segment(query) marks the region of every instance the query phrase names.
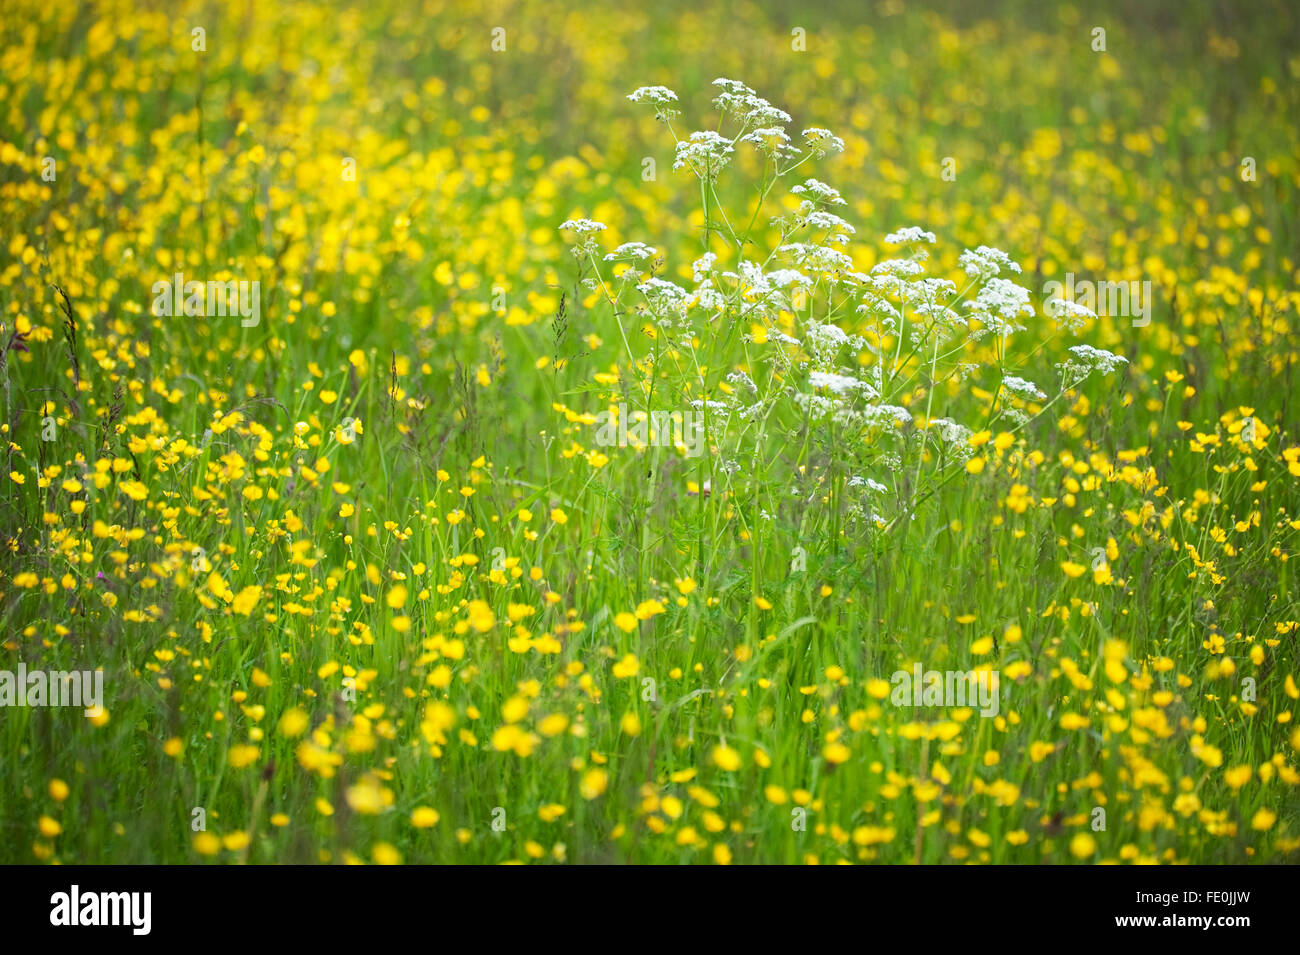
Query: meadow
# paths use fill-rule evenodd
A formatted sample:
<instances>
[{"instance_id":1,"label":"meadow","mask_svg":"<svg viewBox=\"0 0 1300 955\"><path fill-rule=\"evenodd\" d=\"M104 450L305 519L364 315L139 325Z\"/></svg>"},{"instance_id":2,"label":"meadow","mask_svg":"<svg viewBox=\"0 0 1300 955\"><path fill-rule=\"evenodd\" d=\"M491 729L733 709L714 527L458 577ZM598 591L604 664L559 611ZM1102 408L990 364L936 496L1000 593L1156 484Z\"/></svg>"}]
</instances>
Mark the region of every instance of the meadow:
<instances>
[{"instance_id":1,"label":"meadow","mask_svg":"<svg viewBox=\"0 0 1300 955\"><path fill-rule=\"evenodd\" d=\"M1295 863L1300 856L1300 608L1290 560L1300 541L1300 449L1294 399L1300 355L1300 12L1291 3L1002 3L964 8L902 2L534 5L511 2L7 3L0 10L0 427L0 863L1021 863L1078 864ZM69 673L97 704L49 706ZM46 675L39 701L18 673Z\"/></svg>"}]
</instances>

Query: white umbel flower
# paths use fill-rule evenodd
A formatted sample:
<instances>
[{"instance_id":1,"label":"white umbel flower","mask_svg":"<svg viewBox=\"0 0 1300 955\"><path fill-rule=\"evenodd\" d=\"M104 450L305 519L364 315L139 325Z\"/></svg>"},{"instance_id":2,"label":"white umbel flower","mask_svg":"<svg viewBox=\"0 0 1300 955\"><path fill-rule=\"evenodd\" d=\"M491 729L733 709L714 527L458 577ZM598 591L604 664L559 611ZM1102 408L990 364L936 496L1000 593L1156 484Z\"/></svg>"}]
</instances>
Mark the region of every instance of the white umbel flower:
<instances>
[{"instance_id":1,"label":"white umbel flower","mask_svg":"<svg viewBox=\"0 0 1300 955\"><path fill-rule=\"evenodd\" d=\"M1025 379L1009 375L1004 377L1003 384L1009 392L1028 398L1039 399L1048 397L1036 384Z\"/></svg>"},{"instance_id":2,"label":"white umbel flower","mask_svg":"<svg viewBox=\"0 0 1300 955\"><path fill-rule=\"evenodd\" d=\"M965 250L959 258L959 263L968 275L986 280L998 275L1004 270L1019 273L1022 268L1005 253L995 248L981 246L974 250Z\"/></svg>"},{"instance_id":3,"label":"white umbel flower","mask_svg":"<svg viewBox=\"0 0 1300 955\"><path fill-rule=\"evenodd\" d=\"M809 178L801 185L792 186L790 191L795 195L810 196L813 200L829 204L846 204L838 190L815 179Z\"/></svg>"},{"instance_id":4,"label":"white umbel flower","mask_svg":"<svg viewBox=\"0 0 1300 955\"><path fill-rule=\"evenodd\" d=\"M558 227L562 230L571 230L581 235L585 235L600 231L606 230L607 226L597 221L584 218L567 220Z\"/></svg>"},{"instance_id":5,"label":"white umbel flower","mask_svg":"<svg viewBox=\"0 0 1300 955\"><path fill-rule=\"evenodd\" d=\"M639 88L627 96L628 100L640 104L648 104L658 107L665 107L678 101L677 95L669 88L662 86L647 86Z\"/></svg>"},{"instance_id":6,"label":"white umbel flower","mask_svg":"<svg viewBox=\"0 0 1300 955\"><path fill-rule=\"evenodd\" d=\"M1053 319L1057 327L1075 334L1098 317L1091 309L1067 299L1051 297L1044 304L1044 312Z\"/></svg>"},{"instance_id":7,"label":"white umbel flower","mask_svg":"<svg viewBox=\"0 0 1300 955\"><path fill-rule=\"evenodd\" d=\"M804 130L802 134L805 141L809 147L815 154L822 156L834 153L843 153L845 146L843 140L833 134L829 130L819 127L811 127Z\"/></svg>"},{"instance_id":8,"label":"white umbel flower","mask_svg":"<svg viewBox=\"0 0 1300 955\"><path fill-rule=\"evenodd\" d=\"M712 181L729 162L734 152L729 140L714 131L698 131L691 133L689 140L677 142L676 157L673 165L674 169L689 167L699 177Z\"/></svg>"},{"instance_id":9,"label":"white umbel flower","mask_svg":"<svg viewBox=\"0 0 1300 955\"><path fill-rule=\"evenodd\" d=\"M830 372L812 371L809 376L809 386L816 390L826 389L836 395L847 395L864 390L869 390L870 386L865 382L858 379Z\"/></svg>"},{"instance_id":10,"label":"white umbel flower","mask_svg":"<svg viewBox=\"0 0 1300 955\"><path fill-rule=\"evenodd\" d=\"M933 244L937 241L934 232L924 231L918 227L903 227L898 231L885 236L885 243L891 245L899 245L923 242Z\"/></svg>"},{"instance_id":11,"label":"white umbel flower","mask_svg":"<svg viewBox=\"0 0 1300 955\"><path fill-rule=\"evenodd\" d=\"M640 242L629 242L623 244L604 256L605 261L612 261L618 259L650 259L657 255L657 249Z\"/></svg>"}]
</instances>

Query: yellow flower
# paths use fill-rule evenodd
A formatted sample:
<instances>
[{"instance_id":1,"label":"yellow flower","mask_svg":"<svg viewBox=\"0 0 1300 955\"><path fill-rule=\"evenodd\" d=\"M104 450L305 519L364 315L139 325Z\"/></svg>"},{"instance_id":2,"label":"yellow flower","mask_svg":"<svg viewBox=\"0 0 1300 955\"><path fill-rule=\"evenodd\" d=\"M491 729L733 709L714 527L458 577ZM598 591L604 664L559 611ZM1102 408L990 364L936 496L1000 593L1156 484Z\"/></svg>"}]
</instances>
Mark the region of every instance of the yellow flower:
<instances>
[{"instance_id":1,"label":"yellow flower","mask_svg":"<svg viewBox=\"0 0 1300 955\"><path fill-rule=\"evenodd\" d=\"M635 616L640 620L645 620L657 615L665 613L666 609L662 603L652 599L644 601L638 605L635 611Z\"/></svg>"},{"instance_id":2,"label":"yellow flower","mask_svg":"<svg viewBox=\"0 0 1300 955\"><path fill-rule=\"evenodd\" d=\"M640 666L638 659L632 654L626 654L621 660L613 665L612 672L615 677L621 679L635 676L639 672Z\"/></svg>"},{"instance_id":3,"label":"yellow flower","mask_svg":"<svg viewBox=\"0 0 1300 955\"><path fill-rule=\"evenodd\" d=\"M1056 748L1054 744L1042 741L1036 741L1030 744L1029 751L1030 758L1034 763L1041 762L1048 755L1054 752Z\"/></svg>"},{"instance_id":4,"label":"yellow flower","mask_svg":"<svg viewBox=\"0 0 1300 955\"><path fill-rule=\"evenodd\" d=\"M346 798L349 805L355 812L365 815L374 815L380 813L391 802L392 796L391 792L382 786L377 776L366 773L357 784L347 788Z\"/></svg>"},{"instance_id":5,"label":"yellow flower","mask_svg":"<svg viewBox=\"0 0 1300 955\"><path fill-rule=\"evenodd\" d=\"M245 616L249 616L259 600L263 589L257 585L251 585L242 589L234 599L231 605L232 612Z\"/></svg>"},{"instance_id":6,"label":"yellow flower","mask_svg":"<svg viewBox=\"0 0 1300 955\"><path fill-rule=\"evenodd\" d=\"M256 746L245 744L237 744L229 749L227 756L228 761L231 767L237 769L245 768L257 760L261 750Z\"/></svg>"},{"instance_id":7,"label":"yellow flower","mask_svg":"<svg viewBox=\"0 0 1300 955\"><path fill-rule=\"evenodd\" d=\"M277 726L278 732L283 736L291 739L300 736L307 728L309 724L309 718L306 712L298 707L291 707L282 714Z\"/></svg>"},{"instance_id":8,"label":"yellow flower","mask_svg":"<svg viewBox=\"0 0 1300 955\"><path fill-rule=\"evenodd\" d=\"M437 824L440 818L440 814L435 809L425 806L421 806L412 811L410 819L412 825L417 828L429 828Z\"/></svg>"},{"instance_id":9,"label":"yellow flower","mask_svg":"<svg viewBox=\"0 0 1300 955\"><path fill-rule=\"evenodd\" d=\"M855 844L864 847L892 842L896 835L896 831L893 827L859 826L852 832L852 839Z\"/></svg>"},{"instance_id":10,"label":"yellow flower","mask_svg":"<svg viewBox=\"0 0 1300 955\"><path fill-rule=\"evenodd\" d=\"M851 757L851 750L842 742L837 741L827 744L823 751L823 755L830 764L837 765L845 762Z\"/></svg>"},{"instance_id":11,"label":"yellow flower","mask_svg":"<svg viewBox=\"0 0 1300 955\"><path fill-rule=\"evenodd\" d=\"M1249 765L1238 765L1225 771L1224 778L1225 782L1234 790L1240 789L1244 785L1249 782L1253 775L1253 768Z\"/></svg>"},{"instance_id":12,"label":"yellow flower","mask_svg":"<svg viewBox=\"0 0 1300 955\"><path fill-rule=\"evenodd\" d=\"M1091 857L1096 852L1096 840L1092 835L1086 832L1075 833L1070 842L1070 852L1075 858L1082 859Z\"/></svg>"},{"instance_id":13,"label":"yellow flower","mask_svg":"<svg viewBox=\"0 0 1300 955\"><path fill-rule=\"evenodd\" d=\"M148 496L148 489L144 484L138 481L129 480L119 482L119 489L133 500L138 501L144 501Z\"/></svg>"},{"instance_id":14,"label":"yellow flower","mask_svg":"<svg viewBox=\"0 0 1300 955\"><path fill-rule=\"evenodd\" d=\"M210 856L216 855L221 850L221 843L219 838L214 834L206 832L201 832L196 834L193 840L193 847L199 854Z\"/></svg>"},{"instance_id":15,"label":"yellow flower","mask_svg":"<svg viewBox=\"0 0 1300 955\"><path fill-rule=\"evenodd\" d=\"M608 772L600 768L590 768L583 776L580 783L580 793L585 800L594 800L605 793L608 783Z\"/></svg>"},{"instance_id":16,"label":"yellow flower","mask_svg":"<svg viewBox=\"0 0 1300 955\"><path fill-rule=\"evenodd\" d=\"M401 853L389 843L380 841L372 847L372 860L379 865L401 865L403 860Z\"/></svg>"},{"instance_id":17,"label":"yellow flower","mask_svg":"<svg viewBox=\"0 0 1300 955\"><path fill-rule=\"evenodd\" d=\"M738 770L742 766L742 761L738 751L733 748L729 748L723 745L718 745L713 748L711 755L713 763L721 770L730 772Z\"/></svg>"},{"instance_id":18,"label":"yellow flower","mask_svg":"<svg viewBox=\"0 0 1300 955\"><path fill-rule=\"evenodd\" d=\"M550 714L537 724L537 729L543 736L550 737L554 737L565 731L569 723L569 718L565 714Z\"/></svg>"},{"instance_id":19,"label":"yellow flower","mask_svg":"<svg viewBox=\"0 0 1300 955\"><path fill-rule=\"evenodd\" d=\"M1271 828L1276 820L1277 814L1269 809L1261 807L1253 816L1251 822L1252 829L1259 831L1265 831Z\"/></svg>"},{"instance_id":20,"label":"yellow flower","mask_svg":"<svg viewBox=\"0 0 1300 955\"><path fill-rule=\"evenodd\" d=\"M469 623L478 633L484 633L492 629L496 621L495 615L484 600L473 600L468 607Z\"/></svg>"},{"instance_id":21,"label":"yellow flower","mask_svg":"<svg viewBox=\"0 0 1300 955\"><path fill-rule=\"evenodd\" d=\"M502 716L506 723L510 724L517 723L525 717L529 710L529 702L525 697L516 694L506 700L502 707Z\"/></svg>"},{"instance_id":22,"label":"yellow flower","mask_svg":"<svg viewBox=\"0 0 1300 955\"><path fill-rule=\"evenodd\" d=\"M1216 768L1222 764L1222 751L1217 747L1202 742L1198 744L1194 739L1190 748L1193 755L1212 768Z\"/></svg>"}]
</instances>

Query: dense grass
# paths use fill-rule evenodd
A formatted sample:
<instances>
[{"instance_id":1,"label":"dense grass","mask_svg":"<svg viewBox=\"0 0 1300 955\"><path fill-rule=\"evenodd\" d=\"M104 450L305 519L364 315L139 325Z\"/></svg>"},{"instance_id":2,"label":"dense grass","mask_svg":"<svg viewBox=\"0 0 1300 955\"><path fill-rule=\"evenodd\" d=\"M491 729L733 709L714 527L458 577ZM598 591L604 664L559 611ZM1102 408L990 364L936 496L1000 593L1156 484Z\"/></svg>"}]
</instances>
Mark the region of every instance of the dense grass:
<instances>
[{"instance_id":1,"label":"dense grass","mask_svg":"<svg viewBox=\"0 0 1300 955\"><path fill-rule=\"evenodd\" d=\"M0 20L0 367L8 448L0 522L0 669L104 669L106 714L27 706L0 709L0 860L82 862L1289 862L1300 847L1296 710L1300 619L1289 561L1300 530L1300 446L1295 427L1299 30L1288 5L1142 4L1139 11L1012 3L977 19L907 4L603 6L600 10L381 4L11 6ZM754 319L740 290L723 318L669 334L618 285L604 254L631 240L657 247L659 276L692 287L692 262L708 249L731 271L781 243L767 217L798 211L787 189L809 175L838 188L857 235L844 250L863 273L899 252L881 239L905 224L936 232L927 273L965 284L959 254L984 244L1007 251L1037 306L1048 280L1150 281L1151 322L1095 317L1073 337L1037 308L1002 350L981 338L947 360L901 357L894 399L913 419L890 429L837 424L802 411L789 392L810 393L805 333L816 318L895 350L824 273L807 303ZM843 137L844 154L810 159L758 208L766 167L747 146L712 190L673 164L672 134L626 94L652 83L677 91L676 136L709 126L715 77L739 78L793 117ZM685 411L693 400L726 401L740 370L774 401L752 424L712 422L705 451L601 446L596 416L614 406ZM178 272L193 280L259 280L262 320L151 315L154 284ZM888 681L914 666L999 674L999 709L896 706ZM1080 342L1125 356L1127 364L1059 392L1056 365ZM595 257L574 258L563 220L599 219ZM941 416L968 424L973 439L951 447L926 437ZM1006 374L1039 383L1043 400L998 397ZM853 347L834 360L867 376L885 360Z\"/></svg>"}]
</instances>

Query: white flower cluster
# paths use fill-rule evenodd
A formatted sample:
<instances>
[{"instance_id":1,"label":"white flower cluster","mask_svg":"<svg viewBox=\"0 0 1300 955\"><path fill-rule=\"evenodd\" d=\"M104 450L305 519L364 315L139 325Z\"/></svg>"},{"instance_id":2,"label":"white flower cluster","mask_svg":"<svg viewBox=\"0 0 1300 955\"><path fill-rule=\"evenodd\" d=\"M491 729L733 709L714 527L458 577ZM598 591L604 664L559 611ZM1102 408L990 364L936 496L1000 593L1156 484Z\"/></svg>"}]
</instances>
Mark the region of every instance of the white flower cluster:
<instances>
[{"instance_id":1,"label":"white flower cluster","mask_svg":"<svg viewBox=\"0 0 1300 955\"><path fill-rule=\"evenodd\" d=\"M790 191L796 195L809 197L812 201L827 204L846 204L839 191L813 178L809 178L801 185L794 185Z\"/></svg>"},{"instance_id":2,"label":"white flower cluster","mask_svg":"<svg viewBox=\"0 0 1300 955\"><path fill-rule=\"evenodd\" d=\"M846 395L861 391L872 392L871 386L866 382L856 378L835 373L819 371L812 371L809 375L809 386L815 390L825 389L836 395Z\"/></svg>"},{"instance_id":3,"label":"white flower cluster","mask_svg":"<svg viewBox=\"0 0 1300 955\"><path fill-rule=\"evenodd\" d=\"M690 134L689 140L677 142L673 169L680 169L689 167L697 176L711 182L716 180L719 173L729 162L735 151L729 140L714 131L695 131Z\"/></svg>"},{"instance_id":4,"label":"white flower cluster","mask_svg":"<svg viewBox=\"0 0 1300 955\"><path fill-rule=\"evenodd\" d=\"M604 261L612 261L622 259L653 259L657 254L657 249L640 242L630 242L623 244L604 256Z\"/></svg>"},{"instance_id":5,"label":"white flower cluster","mask_svg":"<svg viewBox=\"0 0 1300 955\"><path fill-rule=\"evenodd\" d=\"M819 127L811 127L804 130L802 135L806 143L816 155L823 156L833 153L840 153L844 151L845 147L844 141L827 130Z\"/></svg>"},{"instance_id":6,"label":"white flower cluster","mask_svg":"<svg viewBox=\"0 0 1300 955\"><path fill-rule=\"evenodd\" d=\"M652 277L637 285L637 290L645 297L652 310L662 320L684 318L689 292L670 281Z\"/></svg>"},{"instance_id":7,"label":"white flower cluster","mask_svg":"<svg viewBox=\"0 0 1300 955\"><path fill-rule=\"evenodd\" d=\"M973 450L968 442L973 432L968 428L947 418L940 418L929 421L929 429L937 434L941 440L947 447L948 452L953 455L959 460L965 461L972 455Z\"/></svg>"},{"instance_id":8,"label":"white flower cluster","mask_svg":"<svg viewBox=\"0 0 1300 955\"><path fill-rule=\"evenodd\" d=\"M1080 304L1064 298L1051 297L1047 299L1043 310L1055 323L1058 328L1076 333L1098 316L1092 310Z\"/></svg>"},{"instance_id":9,"label":"white flower cluster","mask_svg":"<svg viewBox=\"0 0 1300 955\"><path fill-rule=\"evenodd\" d=\"M1034 383L1019 377L1007 375L1003 377L1002 386L1014 394L1027 398L1036 399L1044 399L1048 396Z\"/></svg>"},{"instance_id":10,"label":"white flower cluster","mask_svg":"<svg viewBox=\"0 0 1300 955\"><path fill-rule=\"evenodd\" d=\"M1028 290L1006 279L990 278L980 290L975 299L966 305L972 316L982 321L986 331L990 331L1003 339L1024 328L1015 321L1021 316L1030 316L1034 314Z\"/></svg>"},{"instance_id":11,"label":"white flower cluster","mask_svg":"<svg viewBox=\"0 0 1300 955\"><path fill-rule=\"evenodd\" d=\"M639 88L626 97L633 103L654 105L662 113L675 115L679 111L671 108L671 104L675 104L679 99L673 90L663 86L650 86Z\"/></svg>"},{"instance_id":12,"label":"white flower cluster","mask_svg":"<svg viewBox=\"0 0 1300 955\"><path fill-rule=\"evenodd\" d=\"M1109 351L1084 344L1069 347L1072 358L1057 365L1063 381L1063 387L1073 387L1090 375L1094 371L1099 371L1102 375L1108 374L1127 363L1127 359Z\"/></svg>"},{"instance_id":13,"label":"white flower cluster","mask_svg":"<svg viewBox=\"0 0 1300 955\"><path fill-rule=\"evenodd\" d=\"M584 218L567 220L558 227L562 230L568 230L576 232L581 235L593 233L606 230L607 226L597 221Z\"/></svg>"},{"instance_id":14,"label":"white flower cluster","mask_svg":"<svg viewBox=\"0 0 1300 955\"><path fill-rule=\"evenodd\" d=\"M870 491L876 493L885 493L889 490L885 485L870 478L865 478L855 475L850 478L848 485L850 487L865 487Z\"/></svg>"},{"instance_id":15,"label":"white flower cluster","mask_svg":"<svg viewBox=\"0 0 1300 955\"><path fill-rule=\"evenodd\" d=\"M980 245L976 250L966 250L959 259L959 263L968 275L982 279L988 279L999 275L1001 271L1005 270L1017 273L1021 272L1021 268L1004 251Z\"/></svg>"},{"instance_id":16,"label":"white flower cluster","mask_svg":"<svg viewBox=\"0 0 1300 955\"><path fill-rule=\"evenodd\" d=\"M826 272L847 271L852 269L852 260L844 253L824 246L807 243L791 243L780 247L777 251L788 256L801 268L814 272Z\"/></svg>"},{"instance_id":17,"label":"white flower cluster","mask_svg":"<svg viewBox=\"0 0 1300 955\"><path fill-rule=\"evenodd\" d=\"M984 245L962 251L957 263L968 278L964 286L926 273L936 233L912 224L887 233L883 242L894 251L863 274L847 251L858 231L835 208L848 204L837 189L814 177L788 187L797 204L770 220L779 237L774 249L758 250L750 216L729 219L714 187L719 175L733 163L739 143L763 153L764 182L756 209L762 209L772 185L810 160L845 150L845 142L825 128L809 126L795 140L787 130L792 117L737 80L718 78L714 103L723 115L717 129L695 131L677 139L673 169L688 169L699 178L705 206L705 251L690 264L691 283L678 284L659 275L659 249L641 242L624 242L602 259L626 264L617 297L601 282L618 313L646 316L665 332L672 348L697 358L681 364L699 374L686 390L725 399L706 403L720 414L718 453L723 475L741 473L752 421L773 422L779 402L792 402L804 421L817 422L816 439L854 458L852 465L908 474L904 486L914 494L943 467L969 458L972 429L948 417L931 417L934 400L956 381L977 380L990 366L971 361L981 353L966 346L990 337L1000 358L992 403L999 424L1027 422L1026 404L1050 397L1036 383L1001 370L1008 340L1034 312L1029 292L1015 281L1022 268L1005 251ZM1065 389L1097 370L1108 373L1126 362L1122 357L1081 344L1060 367ZM664 86L637 88L627 99L653 107L662 120L676 114L677 94ZM561 226L579 236L575 254L589 256L599 278L594 235L606 227L588 219L572 219ZM739 339L747 349L745 368L717 369L710 342ZM1076 331L1092 313L1072 303L1053 300L1046 309L1060 327ZM855 475L848 485L882 496L886 486ZM625 338L629 361L640 362Z\"/></svg>"},{"instance_id":18,"label":"white flower cluster","mask_svg":"<svg viewBox=\"0 0 1300 955\"><path fill-rule=\"evenodd\" d=\"M884 240L886 244L893 245L911 244L924 242L930 244L935 244L937 240L934 233L925 231L918 227L905 227L896 232L888 234Z\"/></svg>"},{"instance_id":19,"label":"white flower cluster","mask_svg":"<svg viewBox=\"0 0 1300 955\"><path fill-rule=\"evenodd\" d=\"M722 90L712 103L725 114L733 115L741 121L742 130L770 128L780 129L791 121L790 115L759 96L743 82L718 77L712 84Z\"/></svg>"},{"instance_id":20,"label":"white flower cluster","mask_svg":"<svg viewBox=\"0 0 1300 955\"><path fill-rule=\"evenodd\" d=\"M595 233L606 230L606 225L597 221L584 218L565 220L559 227L561 231L570 231L578 234L579 240L571 249L576 258L585 258L595 254L597 250L596 242L594 237Z\"/></svg>"}]
</instances>

